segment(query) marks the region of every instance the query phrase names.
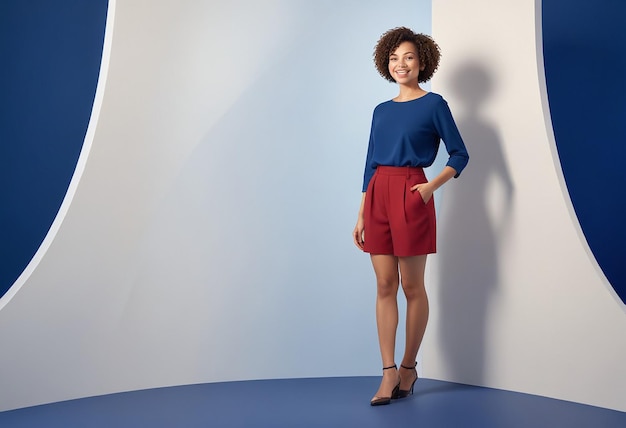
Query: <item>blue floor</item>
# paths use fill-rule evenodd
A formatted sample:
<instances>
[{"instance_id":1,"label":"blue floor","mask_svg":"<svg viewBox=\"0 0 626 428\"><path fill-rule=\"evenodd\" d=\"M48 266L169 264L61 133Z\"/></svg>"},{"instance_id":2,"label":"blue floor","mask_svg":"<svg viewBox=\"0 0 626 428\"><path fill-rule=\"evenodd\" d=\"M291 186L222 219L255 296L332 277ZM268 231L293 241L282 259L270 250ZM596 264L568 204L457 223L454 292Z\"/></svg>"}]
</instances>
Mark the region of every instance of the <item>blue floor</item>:
<instances>
[{"instance_id":1,"label":"blue floor","mask_svg":"<svg viewBox=\"0 0 626 428\"><path fill-rule=\"evenodd\" d=\"M581 427L626 428L626 413L530 395L424 379L417 380L414 396L392 402L391 406L369 407L369 399L378 387L379 377L347 377L341 378L296 379L217 383L155 389L81 399L4 412L0 412L0 428L63 427L108 427L178 427L343 427L422 427L433 428L442 427L513 428L517 427L548 428L576 428Z\"/></svg>"}]
</instances>

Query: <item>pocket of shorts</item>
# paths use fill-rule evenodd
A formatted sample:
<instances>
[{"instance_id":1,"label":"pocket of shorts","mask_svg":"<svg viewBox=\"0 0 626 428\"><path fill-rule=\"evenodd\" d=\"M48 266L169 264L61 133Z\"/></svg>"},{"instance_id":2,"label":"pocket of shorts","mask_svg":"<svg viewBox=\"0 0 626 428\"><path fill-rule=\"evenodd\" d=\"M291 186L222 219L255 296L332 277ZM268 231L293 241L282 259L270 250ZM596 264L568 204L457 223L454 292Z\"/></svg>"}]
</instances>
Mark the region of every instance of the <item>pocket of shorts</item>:
<instances>
[{"instance_id":1,"label":"pocket of shorts","mask_svg":"<svg viewBox=\"0 0 626 428\"><path fill-rule=\"evenodd\" d=\"M415 190L415 193L417 193L420 200L424 205L427 205L430 201L430 199L427 203L427 201L424 201L423 197L419 191L420 190ZM432 200L432 195L431 198Z\"/></svg>"},{"instance_id":2,"label":"pocket of shorts","mask_svg":"<svg viewBox=\"0 0 626 428\"><path fill-rule=\"evenodd\" d=\"M409 192L419 199L423 205L426 205L431 201L425 202L421 194L417 189L412 191L411 188L412 187L418 184L422 184L427 182L416 180L411 180L408 189Z\"/></svg>"}]
</instances>

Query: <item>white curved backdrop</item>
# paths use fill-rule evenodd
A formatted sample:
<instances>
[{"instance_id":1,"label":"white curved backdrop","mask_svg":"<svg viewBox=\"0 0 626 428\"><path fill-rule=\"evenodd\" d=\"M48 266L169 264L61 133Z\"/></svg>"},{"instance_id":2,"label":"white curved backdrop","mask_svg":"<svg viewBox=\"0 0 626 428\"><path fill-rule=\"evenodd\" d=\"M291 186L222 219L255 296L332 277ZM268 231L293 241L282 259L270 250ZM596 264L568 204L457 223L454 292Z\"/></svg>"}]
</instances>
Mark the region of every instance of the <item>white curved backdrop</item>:
<instances>
[{"instance_id":1,"label":"white curved backdrop","mask_svg":"<svg viewBox=\"0 0 626 428\"><path fill-rule=\"evenodd\" d=\"M429 377L518 391L626 410L626 311L588 249L565 188L552 133L543 71L540 1L495 2L491 1L433 0L433 34L445 53L443 65L433 80L433 90L447 95L469 149L472 161L459 182L445 189L440 216L439 254L431 267L433 316L424 348L425 373Z\"/></svg>"},{"instance_id":2,"label":"white curved backdrop","mask_svg":"<svg viewBox=\"0 0 626 428\"><path fill-rule=\"evenodd\" d=\"M359 205L363 166L373 106L395 95L395 88L378 77L370 57L379 34L401 23L430 33L430 1L401 1L393 9L377 1L185 1L110 1L114 15L108 24L110 58L104 98L83 175L55 237L19 290L7 294L0 316L0 410L105 393L170 385L245 379L376 374L380 372L374 318L375 285L367 257L354 248L350 237Z\"/></svg>"}]
</instances>

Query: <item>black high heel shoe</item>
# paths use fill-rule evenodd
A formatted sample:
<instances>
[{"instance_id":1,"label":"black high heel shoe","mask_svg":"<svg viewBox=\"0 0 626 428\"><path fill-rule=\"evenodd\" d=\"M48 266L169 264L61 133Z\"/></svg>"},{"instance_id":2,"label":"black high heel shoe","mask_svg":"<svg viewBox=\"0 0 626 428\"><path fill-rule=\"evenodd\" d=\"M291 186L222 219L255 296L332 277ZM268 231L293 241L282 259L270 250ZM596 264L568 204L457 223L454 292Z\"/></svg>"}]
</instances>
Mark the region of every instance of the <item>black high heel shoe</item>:
<instances>
[{"instance_id":1,"label":"black high heel shoe","mask_svg":"<svg viewBox=\"0 0 626 428\"><path fill-rule=\"evenodd\" d=\"M418 377L416 368L417 362L415 362L414 366L410 367L405 366L401 363L401 368L414 371L415 375L415 378L412 383L409 389L405 390L399 388L399 384L398 386L396 395L392 395L392 398L395 399L404 398L408 396L408 395L412 395L414 391L414 385Z\"/></svg>"},{"instance_id":2,"label":"black high heel shoe","mask_svg":"<svg viewBox=\"0 0 626 428\"><path fill-rule=\"evenodd\" d=\"M386 405L390 404L391 400L391 398L398 394L399 392L400 381L398 381L398 383L394 388L390 397L377 397L375 396L370 402L371 406L375 406ZM384 366L383 371L389 369L396 368L397 370L397 366L395 364L389 367L385 367Z\"/></svg>"}]
</instances>

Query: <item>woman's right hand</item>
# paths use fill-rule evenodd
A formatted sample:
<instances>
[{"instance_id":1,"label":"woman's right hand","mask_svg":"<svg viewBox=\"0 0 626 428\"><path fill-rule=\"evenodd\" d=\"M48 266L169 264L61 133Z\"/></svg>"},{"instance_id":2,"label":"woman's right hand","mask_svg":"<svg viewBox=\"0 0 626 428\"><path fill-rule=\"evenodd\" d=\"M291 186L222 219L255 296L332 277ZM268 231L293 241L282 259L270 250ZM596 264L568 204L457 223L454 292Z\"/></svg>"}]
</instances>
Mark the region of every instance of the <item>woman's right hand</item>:
<instances>
[{"instance_id":1,"label":"woman's right hand","mask_svg":"<svg viewBox=\"0 0 626 428\"><path fill-rule=\"evenodd\" d=\"M365 237L364 224L364 220L360 217L353 231L353 239L356 246L361 250L363 250L364 246Z\"/></svg>"}]
</instances>

